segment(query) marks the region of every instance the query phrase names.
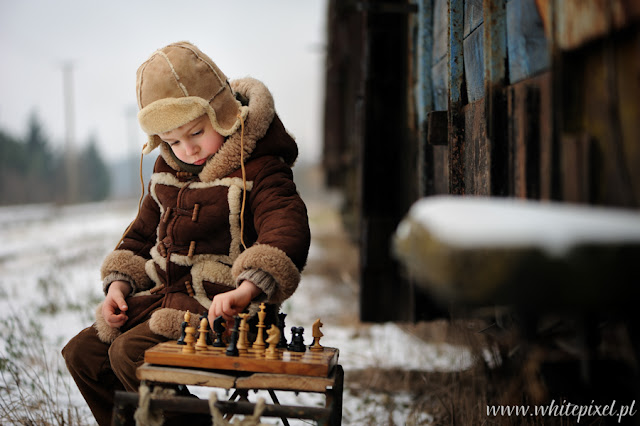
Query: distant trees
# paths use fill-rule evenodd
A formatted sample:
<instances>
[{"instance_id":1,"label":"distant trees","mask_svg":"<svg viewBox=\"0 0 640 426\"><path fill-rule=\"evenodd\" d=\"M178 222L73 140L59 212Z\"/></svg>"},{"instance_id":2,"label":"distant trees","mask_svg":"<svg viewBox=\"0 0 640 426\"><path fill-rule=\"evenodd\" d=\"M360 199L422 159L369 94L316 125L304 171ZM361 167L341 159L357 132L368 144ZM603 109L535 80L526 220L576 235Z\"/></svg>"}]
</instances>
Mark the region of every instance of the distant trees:
<instances>
[{"instance_id":1,"label":"distant trees","mask_svg":"<svg viewBox=\"0 0 640 426\"><path fill-rule=\"evenodd\" d=\"M62 203L68 201L68 186L64 153L57 153L52 149L36 114L32 114L28 122L27 131L24 139L17 138L0 129L0 205L47 202L57 202ZM102 159L96 146L96 141L93 136L83 149L75 155L77 183L72 186L78 190L73 199L78 202L97 201L106 198L110 192L110 178L107 166Z\"/></svg>"}]
</instances>

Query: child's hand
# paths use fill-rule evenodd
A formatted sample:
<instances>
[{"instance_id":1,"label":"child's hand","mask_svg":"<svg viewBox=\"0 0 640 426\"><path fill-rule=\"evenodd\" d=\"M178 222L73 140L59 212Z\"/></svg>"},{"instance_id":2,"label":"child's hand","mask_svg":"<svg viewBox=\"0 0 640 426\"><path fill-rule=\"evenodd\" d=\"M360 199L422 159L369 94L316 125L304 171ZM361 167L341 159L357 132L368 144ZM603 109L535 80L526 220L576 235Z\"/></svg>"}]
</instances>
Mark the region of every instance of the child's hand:
<instances>
[{"instance_id":1,"label":"child's hand","mask_svg":"<svg viewBox=\"0 0 640 426\"><path fill-rule=\"evenodd\" d=\"M115 281L110 284L106 298L102 306L102 314L108 325L114 328L120 327L129 319L125 313L128 307L125 301L126 296L131 292L131 288L130 284L124 281Z\"/></svg>"},{"instance_id":2,"label":"child's hand","mask_svg":"<svg viewBox=\"0 0 640 426\"><path fill-rule=\"evenodd\" d=\"M208 314L210 325L218 316L222 315L227 322L232 321L234 317L243 311L255 297L261 293L261 289L249 281L245 280L235 289L224 293L218 294L213 298Z\"/></svg>"}]
</instances>

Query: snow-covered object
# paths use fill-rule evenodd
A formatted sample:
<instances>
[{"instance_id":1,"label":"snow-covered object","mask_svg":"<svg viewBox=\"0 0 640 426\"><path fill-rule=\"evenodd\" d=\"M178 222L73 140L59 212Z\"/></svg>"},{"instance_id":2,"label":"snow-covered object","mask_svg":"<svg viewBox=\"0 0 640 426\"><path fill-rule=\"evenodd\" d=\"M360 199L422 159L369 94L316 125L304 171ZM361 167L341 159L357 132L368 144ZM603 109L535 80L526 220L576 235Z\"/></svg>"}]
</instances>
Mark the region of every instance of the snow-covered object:
<instances>
[{"instance_id":1,"label":"snow-covered object","mask_svg":"<svg viewBox=\"0 0 640 426\"><path fill-rule=\"evenodd\" d=\"M580 308L623 303L630 292L636 294L640 276L638 262L640 251L640 211L518 199L463 196L433 196L421 200L414 204L397 229L393 245L394 252L412 276L427 289L440 298L476 304L489 303L517 303L535 306Z\"/></svg>"}]
</instances>

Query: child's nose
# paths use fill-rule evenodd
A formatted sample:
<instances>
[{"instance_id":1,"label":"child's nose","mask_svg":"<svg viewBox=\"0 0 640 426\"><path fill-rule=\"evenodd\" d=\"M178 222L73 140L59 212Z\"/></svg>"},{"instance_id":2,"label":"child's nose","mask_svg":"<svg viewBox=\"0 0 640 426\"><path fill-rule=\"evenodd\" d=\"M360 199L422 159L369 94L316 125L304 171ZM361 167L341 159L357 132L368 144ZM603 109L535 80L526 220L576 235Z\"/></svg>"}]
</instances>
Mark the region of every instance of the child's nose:
<instances>
[{"instance_id":1,"label":"child's nose","mask_svg":"<svg viewBox=\"0 0 640 426\"><path fill-rule=\"evenodd\" d=\"M191 143L187 145L187 154L189 155L193 155L198 153L199 149L198 145L196 144Z\"/></svg>"}]
</instances>

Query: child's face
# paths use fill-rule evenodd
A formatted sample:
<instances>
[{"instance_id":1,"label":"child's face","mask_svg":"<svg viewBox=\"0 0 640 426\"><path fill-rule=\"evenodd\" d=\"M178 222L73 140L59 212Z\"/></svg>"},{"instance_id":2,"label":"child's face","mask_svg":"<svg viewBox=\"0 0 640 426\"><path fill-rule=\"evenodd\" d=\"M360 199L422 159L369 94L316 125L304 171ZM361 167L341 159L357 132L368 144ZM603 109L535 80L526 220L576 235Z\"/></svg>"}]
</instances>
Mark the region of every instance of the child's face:
<instances>
[{"instance_id":1,"label":"child's face","mask_svg":"<svg viewBox=\"0 0 640 426\"><path fill-rule=\"evenodd\" d=\"M188 164L201 165L217 152L224 142L224 137L215 131L207 115L205 114L199 118L168 132L162 133L158 135L164 142L167 142L178 159Z\"/></svg>"}]
</instances>

